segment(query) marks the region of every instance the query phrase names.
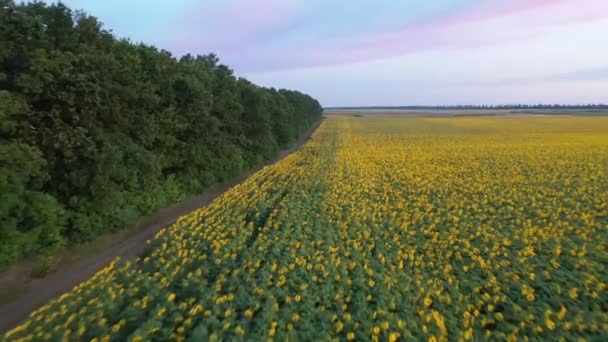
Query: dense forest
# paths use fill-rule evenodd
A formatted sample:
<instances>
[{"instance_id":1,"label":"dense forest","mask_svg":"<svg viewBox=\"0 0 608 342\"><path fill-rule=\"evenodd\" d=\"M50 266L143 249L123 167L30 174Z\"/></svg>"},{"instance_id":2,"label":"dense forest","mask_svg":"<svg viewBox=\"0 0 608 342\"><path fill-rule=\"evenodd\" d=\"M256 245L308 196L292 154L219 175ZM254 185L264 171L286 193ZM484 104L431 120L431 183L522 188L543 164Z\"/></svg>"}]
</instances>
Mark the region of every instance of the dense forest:
<instances>
[{"instance_id":1,"label":"dense forest","mask_svg":"<svg viewBox=\"0 0 608 342\"><path fill-rule=\"evenodd\" d=\"M174 57L167 51L117 38L94 17L72 10L61 4L47 5L40 3L18 4L12 1L0 0L0 194L0 267L28 256L69 244L89 240L103 233L123 228L144 214L203 190L211 184L226 180L275 157L279 150L289 146L321 116L322 108L314 98L295 91L262 88L234 75L231 69L221 64L215 55Z\"/></svg>"}]
</instances>

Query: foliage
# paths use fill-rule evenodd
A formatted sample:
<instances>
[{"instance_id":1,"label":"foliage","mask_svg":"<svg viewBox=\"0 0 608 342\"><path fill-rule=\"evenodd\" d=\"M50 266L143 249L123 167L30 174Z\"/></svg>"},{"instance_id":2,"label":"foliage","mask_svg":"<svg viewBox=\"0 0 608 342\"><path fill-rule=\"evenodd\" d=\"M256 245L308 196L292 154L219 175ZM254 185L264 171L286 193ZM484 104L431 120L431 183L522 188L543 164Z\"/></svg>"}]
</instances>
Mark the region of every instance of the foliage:
<instances>
[{"instance_id":1,"label":"foliage","mask_svg":"<svg viewBox=\"0 0 608 342\"><path fill-rule=\"evenodd\" d=\"M136 263L113 263L90 280L37 311L26 322L5 336L10 339L167 341L172 340L426 340L431 341L466 340L605 340L608 332L608 243L608 177L608 118L542 118L406 119L396 118L328 118L303 148L276 164L266 167L207 206L183 217L171 227L156 234L148 255Z\"/></svg>"},{"instance_id":2,"label":"foliage","mask_svg":"<svg viewBox=\"0 0 608 342\"><path fill-rule=\"evenodd\" d=\"M75 13L62 4L48 5L39 2L23 4L2 0L0 4L0 190L0 266L45 249L52 249L66 243L92 239L102 233L120 228L146 213L236 175L274 157L280 148L288 146L322 114L317 100L298 92L261 88L243 79L239 79L213 55L175 58L165 51L115 38L94 18L80 12Z\"/></svg>"}]
</instances>

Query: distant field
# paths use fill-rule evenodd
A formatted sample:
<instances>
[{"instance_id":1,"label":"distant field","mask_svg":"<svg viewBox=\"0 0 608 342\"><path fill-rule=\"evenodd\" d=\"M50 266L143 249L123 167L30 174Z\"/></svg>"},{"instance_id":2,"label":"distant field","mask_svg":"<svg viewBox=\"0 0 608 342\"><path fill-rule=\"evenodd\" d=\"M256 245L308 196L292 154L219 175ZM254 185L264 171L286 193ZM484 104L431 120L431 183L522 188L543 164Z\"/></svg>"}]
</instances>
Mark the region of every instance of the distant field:
<instances>
[{"instance_id":1,"label":"distant field","mask_svg":"<svg viewBox=\"0 0 608 342\"><path fill-rule=\"evenodd\" d=\"M469 340L521 340L525 337L549 341L584 339L602 341L608 336L608 117L516 117L404 118L366 117L355 118L330 116L301 150L265 168L206 207L184 217L154 238L149 255L136 263L112 265L87 282L33 314L29 320L5 337L12 338L83 340L221 340L411 340L436 341Z\"/></svg>"},{"instance_id":2,"label":"distant field","mask_svg":"<svg viewBox=\"0 0 608 342\"><path fill-rule=\"evenodd\" d=\"M405 116L414 117L441 117L470 116L474 117L481 116L608 116L608 111L591 111L571 110L567 109L561 110L517 110L495 109L476 109L466 110L436 109L419 110L401 109L358 109L325 109L324 114L328 116L352 116L356 117L367 116L379 116L390 117L394 116L401 117Z\"/></svg>"}]
</instances>

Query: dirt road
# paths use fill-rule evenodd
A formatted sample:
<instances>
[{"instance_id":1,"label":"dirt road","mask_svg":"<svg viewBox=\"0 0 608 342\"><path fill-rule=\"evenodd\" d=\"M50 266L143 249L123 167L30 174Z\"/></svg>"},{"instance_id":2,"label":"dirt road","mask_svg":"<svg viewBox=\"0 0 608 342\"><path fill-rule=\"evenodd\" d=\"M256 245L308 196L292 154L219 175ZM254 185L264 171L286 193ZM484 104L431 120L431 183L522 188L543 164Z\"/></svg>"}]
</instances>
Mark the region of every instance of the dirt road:
<instances>
[{"instance_id":1,"label":"dirt road","mask_svg":"<svg viewBox=\"0 0 608 342\"><path fill-rule=\"evenodd\" d=\"M147 218L147 222L153 222L144 229L122 241L117 241L113 247L107 249L100 253L68 266L60 269L56 272L42 279L28 279L27 284L22 284L28 288L11 301L0 307L0 334L24 321L32 311L51 300L70 290L75 286L86 280L117 257L124 259L134 258L144 253L147 245L146 241L150 239L161 229L172 224L180 217L208 204L228 189L244 181L250 176L261 168L261 167L244 174L239 178L201 195L193 196L182 202L163 209ZM279 161L296 150L306 142L314 131L318 128L322 121L322 119L312 126L310 130L301 137L294 147L281 151L272 163Z\"/></svg>"}]
</instances>

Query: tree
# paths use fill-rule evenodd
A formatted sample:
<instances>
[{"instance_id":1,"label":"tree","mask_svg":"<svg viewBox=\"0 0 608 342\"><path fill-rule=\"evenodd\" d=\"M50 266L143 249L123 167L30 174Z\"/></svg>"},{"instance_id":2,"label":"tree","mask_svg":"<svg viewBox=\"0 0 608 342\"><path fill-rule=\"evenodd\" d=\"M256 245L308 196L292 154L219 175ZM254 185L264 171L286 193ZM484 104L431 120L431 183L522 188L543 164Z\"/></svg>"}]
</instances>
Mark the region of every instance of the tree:
<instances>
[{"instance_id":1,"label":"tree","mask_svg":"<svg viewBox=\"0 0 608 342\"><path fill-rule=\"evenodd\" d=\"M0 207L0 266L46 249L92 239L102 233L123 227L141 215L178 200L188 194L199 192L214 183L225 180L274 157L280 147L287 147L321 115L321 106L311 97L294 91L267 89L235 77L231 69L221 64L216 55L175 57L154 47L118 39L104 29L97 19L82 12L73 12L63 4L47 5L41 2L22 4L0 0L0 129L2 134L0 152L0 189L2 196Z\"/></svg>"}]
</instances>

